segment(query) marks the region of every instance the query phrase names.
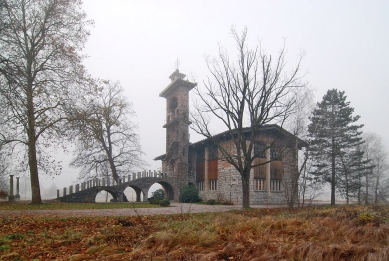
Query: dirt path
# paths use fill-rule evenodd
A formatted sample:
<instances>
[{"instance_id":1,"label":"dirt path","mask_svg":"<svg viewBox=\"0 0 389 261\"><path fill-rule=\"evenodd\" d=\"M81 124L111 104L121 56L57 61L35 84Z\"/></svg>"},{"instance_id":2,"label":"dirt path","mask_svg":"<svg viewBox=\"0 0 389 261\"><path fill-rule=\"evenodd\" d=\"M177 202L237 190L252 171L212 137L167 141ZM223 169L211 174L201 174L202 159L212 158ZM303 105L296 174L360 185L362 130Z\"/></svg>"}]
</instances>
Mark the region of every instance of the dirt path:
<instances>
[{"instance_id":1,"label":"dirt path","mask_svg":"<svg viewBox=\"0 0 389 261\"><path fill-rule=\"evenodd\" d=\"M28 216L51 217L78 217L101 216L124 216L145 215L168 214L194 213L209 212L223 212L233 210L238 210L243 207L240 205L230 205L226 206L222 205L204 205L185 203L172 203L170 207L152 208L140 208L112 209L102 209L68 210L0 210L0 218L12 218ZM260 206L251 206L257 208L266 208L266 206L262 205ZM281 206L273 206L277 208Z\"/></svg>"}]
</instances>

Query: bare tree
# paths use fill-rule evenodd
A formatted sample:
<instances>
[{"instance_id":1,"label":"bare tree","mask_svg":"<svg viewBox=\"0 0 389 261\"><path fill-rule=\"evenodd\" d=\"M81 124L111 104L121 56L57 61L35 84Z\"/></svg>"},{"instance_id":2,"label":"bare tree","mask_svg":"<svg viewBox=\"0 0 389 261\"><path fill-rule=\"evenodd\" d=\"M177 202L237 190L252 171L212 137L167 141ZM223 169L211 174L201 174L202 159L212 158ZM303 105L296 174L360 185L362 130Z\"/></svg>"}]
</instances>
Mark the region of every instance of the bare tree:
<instances>
[{"instance_id":1,"label":"bare tree","mask_svg":"<svg viewBox=\"0 0 389 261\"><path fill-rule=\"evenodd\" d=\"M236 63L232 62L227 52L220 47L218 59L206 59L211 78L204 82L205 90L204 94L197 86L196 91L201 103L196 106L196 112L192 114L193 122L192 128L198 133L212 140L217 144L222 155L222 160L226 161L232 165L240 174L242 182L243 208L250 208L249 190L251 168L255 166L254 160L258 155L254 154L254 144L262 126L269 123L282 125L294 110L295 98L294 90L305 85L300 83L299 71L301 58L294 70L288 75L285 71L285 52L283 48L275 59L270 55L266 55L258 46L250 50L246 44L247 29L245 27L240 36L233 27L231 33L237 45L238 57ZM213 116L227 129L227 134L231 140L233 148L225 148L215 139L210 122ZM249 128L249 137L243 132Z\"/></svg>"},{"instance_id":2,"label":"bare tree","mask_svg":"<svg viewBox=\"0 0 389 261\"><path fill-rule=\"evenodd\" d=\"M296 100L294 113L290 115L285 124L285 129L287 130L295 136L303 140L307 140L308 131L307 129L309 116L314 107L313 98L314 98L313 91L307 87L302 90L298 90L296 93ZM293 207L297 200L301 197L304 203L304 198L307 187L307 169L310 165L309 160L309 155L307 151L309 144L307 144L304 152L298 154L298 158L299 162L298 171L289 173L290 177L283 180L284 195L288 206Z\"/></svg>"},{"instance_id":3,"label":"bare tree","mask_svg":"<svg viewBox=\"0 0 389 261\"><path fill-rule=\"evenodd\" d=\"M9 160L10 155L8 154L10 153L6 153L3 148L0 148L0 191L8 191L8 183L10 171L11 163Z\"/></svg>"},{"instance_id":4,"label":"bare tree","mask_svg":"<svg viewBox=\"0 0 389 261\"><path fill-rule=\"evenodd\" d=\"M138 134L136 132L137 126L129 120L129 117L136 116L131 104L126 100L122 88L118 82L114 83L107 81L98 81L97 86L97 95L90 98L83 108L79 108L73 112L72 119L73 117L72 125L77 138L75 151L77 156L72 160L71 166L81 168L81 177L93 175L103 176L107 176L107 169L110 169L110 174L117 183L119 179L119 174L123 175L128 173L135 167L140 167L144 164L141 158L141 151Z\"/></svg>"},{"instance_id":5,"label":"bare tree","mask_svg":"<svg viewBox=\"0 0 389 261\"><path fill-rule=\"evenodd\" d=\"M381 201L385 201L387 196L389 192L387 185L389 177L388 176L389 165L388 160L388 154L383 146L383 142L382 138L378 135L374 133L364 133L363 137L365 142L361 147L364 152L365 160L371 161L370 162L371 167L367 169L364 173L364 184L362 184L364 189L364 198L365 204L368 204L373 201L375 205L376 204Z\"/></svg>"},{"instance_id":6,"label":"bare tree","mask_svg":"<svg viewBox=\"0 0 389 261\"><path fill-rule=\"evenodd\" d=\"M2 143L13 142L18 142L26 146L28 153L28 163L30 174L32 193L32 204L41 204L41 198L38 171L37 148L38 142L44 147L48 146L53 137L58 137L61 133L59 126L64 120L63 105L69 101L83 95L79 84L84 75L84 69L81 63L83 57L80 53L89 33L86 28L91 22L86 20L86 14L81 10L82 5L81 1L73 0L44 0L40 1L22 0L0 0L0 16L2 21L0 25L0 76L4 85L1 89L0 94L4 98L5 104L9 112L1 122L15 128L10 132L1 134Z\"/></svg>"}]
</instances>

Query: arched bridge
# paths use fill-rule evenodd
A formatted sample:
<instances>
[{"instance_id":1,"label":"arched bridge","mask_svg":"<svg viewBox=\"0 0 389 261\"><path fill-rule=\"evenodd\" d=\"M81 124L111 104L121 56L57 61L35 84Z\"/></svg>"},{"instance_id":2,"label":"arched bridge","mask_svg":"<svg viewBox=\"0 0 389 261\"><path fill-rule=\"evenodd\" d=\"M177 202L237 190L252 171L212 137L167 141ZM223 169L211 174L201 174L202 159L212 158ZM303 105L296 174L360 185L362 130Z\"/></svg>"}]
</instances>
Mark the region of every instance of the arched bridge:
<instances>
[{"instance_id":1,"label":"arched bridge","mask_svg":"<svg viewBox=\"0 0 389 261\"><path fill-rule=\"evenodd\" d=\"M174 190L176 183L175 178L166 176L166 174L158 173L159 175L138 177L138 178L131 180L129 176L127 183L122 178L117 185L111 185L110 180L100 179L95 179L82 183L80 188L79 184L75 185L75 192L73 192L73 186L70 186L67 195L67 188L63 188L63 195L61 198L57 189L57 199L63 202L95 202L96 196L100 191L106 191L112 195L113 201L118 202L128 201L127 200L124 194L124 190L129 187L133 188L136 193L136 201L141 202L141 194L143 194L143 201L148 202L148 192L151 186L156 183L160 184L164 189L166 197L171 200L175 199Z\"/></svg>"}]
</instances>

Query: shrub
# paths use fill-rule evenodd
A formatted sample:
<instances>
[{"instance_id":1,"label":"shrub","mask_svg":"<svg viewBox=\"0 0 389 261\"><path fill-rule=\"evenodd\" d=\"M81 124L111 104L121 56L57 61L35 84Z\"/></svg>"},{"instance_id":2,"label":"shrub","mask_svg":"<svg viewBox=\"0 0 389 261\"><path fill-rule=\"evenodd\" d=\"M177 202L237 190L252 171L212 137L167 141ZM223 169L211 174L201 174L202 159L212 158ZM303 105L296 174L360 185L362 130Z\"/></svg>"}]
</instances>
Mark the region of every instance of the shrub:
<instances>
[{"instance_id":1,"label":"shrub","mask_svg":"<svg viewBox=\"0 0 389 261\"><path fill-rule=\"evenodd\" d=\"M167 199L162 199L161 201L160 199L159 205L163 207L168 207L170 205L170 201Z\"/></svg>"},{"instance_id":2,"label":"shrub","mask_svg":"<svg viewBox=\"0 0 389 261\"><path fill-rule=\"evenodd\" d=\"M160 204L160 201L162 201L158 199L151 197L153 198L149 198L149 203L152 204Z\"/></svg>"},{"instance_id":3,"label":"shrub","mask_svg":"<svg viewBox=\"0 0 389 261\"><path fill-rule=\"evenodd\" d=\"M190 203L202 201L201 200L199 196L199 192L197 188L193 185L186 185L181 189L180 193L180 197L179 198L180 202L186 203Z\"/></svg>"},{"instance_id":4,"label":"shrub","mask_svg":"<svg viewBox=\"0 0 389 261\"><path fill-rule=\"evenodd\" d=\"M159 200L161 200L165 198L165 194L163 189L159 189L155 191L152 194L152 198Z\"/></svg>"},{"instance_id":5,"label":"shrub","mask_svg":"<svg viewBox=\"0 0 389 261\"><path fill-rule=\"evenodd\" d=\"M208 205L215 205L216 203L217 202L213 199L211 199L206 202Z\"/></svg>"},{"instance_id":6,"label":"shrub","mask_svg":"<svg viewBox=\"0 0 389 261\"><path fill-rule=\"evenodd\" d=\"M8 193L5 191L1 190L0 193L0 199L6 199L8 197Z\"/></svg>"}]
</instances>

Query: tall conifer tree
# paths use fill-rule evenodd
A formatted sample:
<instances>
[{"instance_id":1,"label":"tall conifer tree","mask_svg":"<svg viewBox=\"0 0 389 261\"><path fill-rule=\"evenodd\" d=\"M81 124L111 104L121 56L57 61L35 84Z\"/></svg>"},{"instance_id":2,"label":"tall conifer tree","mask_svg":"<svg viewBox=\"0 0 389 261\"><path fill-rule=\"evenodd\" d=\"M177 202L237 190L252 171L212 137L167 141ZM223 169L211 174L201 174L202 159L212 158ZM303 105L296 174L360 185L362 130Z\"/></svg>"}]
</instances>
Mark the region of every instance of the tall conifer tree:
<instances>
[{"instance_id":1,"label":"tall conifer tree","mask_svg":"<svg viewBox=\"0 0 389 261\"><path fill-rule=\"evenodd\" d=\"M311 123L308 127L309 135L312 140L310 151L315 161L315 174L319 175L323 178L323 182L329 183L331 187L331 205L335 205L335 192L336 190L348 198L350 192L356 188L355 175L354 175L363 164L358 163L364 154L357 150L359 145L363 142L360 129L364 126L353 124L359 120L360 116L353 116L354 109L350 106L350 102L347 102L344 92L333 89L327 91L320 103L318 103L310 118Z\"/></svg>"}]
</instances>

